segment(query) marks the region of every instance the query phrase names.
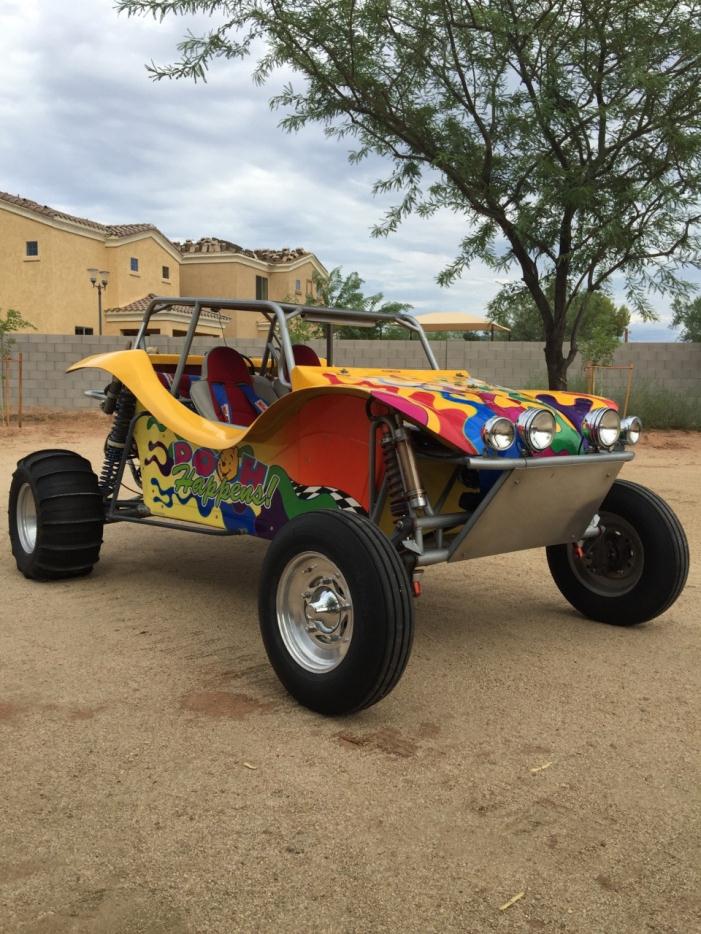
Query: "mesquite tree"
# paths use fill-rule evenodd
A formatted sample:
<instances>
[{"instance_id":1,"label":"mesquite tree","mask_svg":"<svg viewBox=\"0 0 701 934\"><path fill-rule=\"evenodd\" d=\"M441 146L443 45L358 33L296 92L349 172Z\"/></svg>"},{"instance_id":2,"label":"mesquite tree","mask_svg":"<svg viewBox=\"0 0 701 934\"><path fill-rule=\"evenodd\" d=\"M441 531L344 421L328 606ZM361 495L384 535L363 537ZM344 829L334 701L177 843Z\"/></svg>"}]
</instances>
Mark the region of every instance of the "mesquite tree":
<instances>
[{"instance_id":1,"label":"mesquite tree","mask_svg":"<svg viewBox=\"0 0 701 934\"><path fill-rule=\"evenodd\" d=\"M118 0L118 7L132 14L212 14L212 28L204 35L188 34L179 46L180 60L168 66L149 66L154 77L203 77L215 58L233 59L260 52L253 76L262 81L280 66L292 66L300 75L299 87L287 86L271 102L286 111L281 125L291 131L320 121L331 136L356 139L351 161L375 153L387 158L391 167L374 190L396 193L396 203L373 232L390 234L411 211L425 216L446 208L465 217L465 233L452 263L439 274L439 283L449 284L476 258L499 270L516 270L542 316L550 387L565 387L588 297L620 281L629 302L643 317L654 317L648 298L651 288L677 297L690 290L679 275L683 267L701 265L698 198L701 180L701 2L657 0ZM570 330L567 313L575 300L579 309ZM573 340L567 355L563 348L566 326Z\"/></svg>"}]
</instances>

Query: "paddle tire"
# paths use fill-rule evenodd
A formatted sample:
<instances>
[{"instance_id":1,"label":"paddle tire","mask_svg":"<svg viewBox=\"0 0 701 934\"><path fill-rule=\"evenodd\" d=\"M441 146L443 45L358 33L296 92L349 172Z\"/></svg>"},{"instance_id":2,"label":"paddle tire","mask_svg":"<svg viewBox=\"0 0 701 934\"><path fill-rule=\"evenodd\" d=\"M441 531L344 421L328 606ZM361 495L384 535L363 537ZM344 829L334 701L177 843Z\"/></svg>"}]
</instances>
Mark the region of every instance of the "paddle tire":
<instances>
[{"instance_id":1,"label":"paddle tire","mask_svg":"<svg viewBox=\"0 0 701 934\"><path fill-rule=\"evenodd\" d=\"M41 450L20 460L13 475L10 491L8 513L11 547L19 570L29 579L47 580L77 577L88 574L99 559L104 521L103 500L98 488L98 480L88 460L73 452L62 450Z\"/></svg>"},{"instance_id":2,"label":"paddle tire","mask_svg":"<svg viewBox=\"0 0 701 934\"><path fill-rule=\"evenodd\" d=\"M268 657L283 685L299 703L317 712L329 715L347 714L375 704L396 686L408 662L413 638L414 618L408 579L400 557L385 535L366 518L345 511L322 510L297 516L285 525L273 540L264 563L259 596L260 629Z\"/></svg>"},{"instance_id":3,"label":"paddle tire","mask_svg":"<svg viewBox=\"0 0 701 934\"><path fill-rule=\"evenodd\" d=\"M592 620L620 626L633 626L655 618L670 608L684 588L689 568L689 551L686 536L678 519L666 502L650 490L637 484L620 480L615 482L599 510L600 522L605 531L600 536L583 542L581 551L571 544L551 546L546 549L549 567L554 581L565 598L581 613Z\"/></svg>"}]
</instances>

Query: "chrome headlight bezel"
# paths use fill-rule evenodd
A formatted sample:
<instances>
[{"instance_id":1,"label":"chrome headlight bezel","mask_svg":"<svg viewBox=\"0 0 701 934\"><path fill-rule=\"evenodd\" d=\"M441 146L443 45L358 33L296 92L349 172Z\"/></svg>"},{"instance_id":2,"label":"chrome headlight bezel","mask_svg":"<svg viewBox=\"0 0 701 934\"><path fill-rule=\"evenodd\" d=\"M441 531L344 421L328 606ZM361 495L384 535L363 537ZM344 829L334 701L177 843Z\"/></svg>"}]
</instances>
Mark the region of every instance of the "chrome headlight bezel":
<instances>
[{"instance_id":1,"label":"chrome headlight bezel","mask_svg":"<svg viewBox=\"0 0 701 934\"><path fill-rule=\"evenodd\" d=\"M603 407L588 412L582 422L582 434L597 449L611 450L619 442L621 435L621 422L619 414L615 409L608 407ZM608 424L613 418L616 423L614 427ZM611 436L609 432L615 432Z\"/></svg>"},{"instance_id":2,"label":"chrome headlight bezel","mask_svg":"<svg viewBox=\"0 0 701 934\"><path fill-rule=\"evenodd\" d=\"M621 421L621 428L620 439L625 444L636 445L639 441L642 433L643 427L641 419L637 416L628 416Z\"/></svg>"},{"instance_id":3,"label":"chrome headlight bezel","mask_svg":"<svg viewBox=\"0 0 701 934\"><path fill-rule=\"evenodd\" d=\"M551 446L555 434L556 426L555 416L547 409L540 409L530 408L521 412L518 417L517 424L518 433L524 446L532 453L539 453ZM545 436L539 439L539 433Z\"/></svg>"},{"instance_id":4,"label":"chrome headlight bezel","mask_svg":"<svg viewBox=\"0 0 701 934\"><path fill-rule=\"evenodd\" d=\"M492 416L483 424L481 432L484 444L493 450L499 452L503 452L509 449L514 443L516 436L516 427L510 419L504 416ZM495 441L496 437L501 435L509 439L509 444L498 445Z\"/></svg>"}]
</instances>

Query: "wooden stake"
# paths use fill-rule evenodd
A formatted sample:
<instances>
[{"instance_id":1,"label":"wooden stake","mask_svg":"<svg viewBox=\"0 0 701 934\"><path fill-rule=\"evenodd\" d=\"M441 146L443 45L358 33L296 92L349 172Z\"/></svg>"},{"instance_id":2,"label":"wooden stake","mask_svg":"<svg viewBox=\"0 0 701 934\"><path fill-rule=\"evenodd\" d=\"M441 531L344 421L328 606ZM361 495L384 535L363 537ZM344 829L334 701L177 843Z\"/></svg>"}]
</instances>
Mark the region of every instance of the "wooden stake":
<instances>
[{"instance_id":1,"label":"wooden stake","mask_svg":"<svg viewBox=\"0 0 701 934\"><path fill-rule=\"evenodd\" d=\"M18 428L22 428L23 410L23 354L21 351L18 356Z\"/></svg>"}]
</instances>

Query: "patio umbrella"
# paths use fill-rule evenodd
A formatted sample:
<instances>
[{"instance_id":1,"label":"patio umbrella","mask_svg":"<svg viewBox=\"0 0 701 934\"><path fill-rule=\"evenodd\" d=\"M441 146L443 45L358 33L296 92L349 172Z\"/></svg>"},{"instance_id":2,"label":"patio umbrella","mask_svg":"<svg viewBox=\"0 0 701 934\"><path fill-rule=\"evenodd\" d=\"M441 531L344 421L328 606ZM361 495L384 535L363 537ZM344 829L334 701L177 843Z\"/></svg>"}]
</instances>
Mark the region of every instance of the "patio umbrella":
<instances>
[{"instance_id":1,"label":"patio umbrella","mask_svg":"<svg viewBox=\"0 0 701 934\"><path fill-rule=\"evenodd\" d=\"M492 341L496 330L510 334L510 329L468 312L452 311L441 311L439 312L430 312L416 316L425 331L489 331Z\"/></svg>"}]
</instances>

